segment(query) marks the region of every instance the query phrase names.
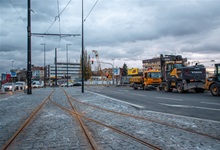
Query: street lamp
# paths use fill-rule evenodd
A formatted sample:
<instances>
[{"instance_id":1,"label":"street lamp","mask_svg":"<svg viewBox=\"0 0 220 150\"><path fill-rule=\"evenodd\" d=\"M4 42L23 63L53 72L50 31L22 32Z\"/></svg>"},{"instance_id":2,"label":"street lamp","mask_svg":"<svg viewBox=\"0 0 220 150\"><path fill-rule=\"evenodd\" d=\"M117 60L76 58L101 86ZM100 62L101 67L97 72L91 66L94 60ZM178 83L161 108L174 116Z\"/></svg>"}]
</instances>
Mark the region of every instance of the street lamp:
<instances>
[{"instance_id":1,"label":"street lamp","mask_svg":"<svg viewBox=\"0 0 220 150\"><path fill-rule=\"evenodd\" d=\"M72 44L66 44L66 48L67 52L66 55L67 67L67 89L68 87L68 46Z\"/></svg>"},{"instance_id":2,"label":"street lamp","mask_svg":"<svg viewBox=\"0 0 220 150\"><path fill-rule=\"evenodd\" d=\"M215 60L211 60L212 64L212 66L214 66Z\"/></svg>"},{"instance_id":3,"label":"street lamp","mask_svg":"<svg viewBox=\"0 0 220 150\"><path fill-rule=\"evenodd\" d=\"M14 60L12 60L12 68L13 70L13 66Z\"/></svg>"},{"instance_id":4,"label":"street lamp","mask_svg":"<svg viewBox=\"0 0 220 150\"><path fill-rule=\"evenodd\" d=\"M46 74L45 61L46 58L45 53L45 48L46 44L44 43L40 44L43 45L44 45L44 88L46 88Z\"/></svg>"}]
</instances>

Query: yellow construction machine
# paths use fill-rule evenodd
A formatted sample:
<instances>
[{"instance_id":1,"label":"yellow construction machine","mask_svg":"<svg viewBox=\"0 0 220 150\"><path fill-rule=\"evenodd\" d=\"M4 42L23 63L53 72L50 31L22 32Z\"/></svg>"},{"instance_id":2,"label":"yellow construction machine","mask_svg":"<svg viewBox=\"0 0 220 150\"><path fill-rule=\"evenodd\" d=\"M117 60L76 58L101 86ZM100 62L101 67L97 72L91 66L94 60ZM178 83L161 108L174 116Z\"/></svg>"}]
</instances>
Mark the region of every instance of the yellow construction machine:
<instances>
[{"instance_id":1,"label":"yellow construction machine","mask_svg":"<svg viewBox=\"0 0 220 150\"><path fill-rule=\"evenodd\" d=\"M129 81L130 81L130 83L135 90L138 90L136 89L140 88L144 90L147 89L151 87L158 87L162 81L161 78L161 74L159 70L148 70L143 73L143 76L135 76L131 77Z\"/></svg>"},{"instance_id":2,"label":"yellow construction machine","mask_svg":"<svg viewBox=\"0 0 220 150\"><path fill-rule=\"evenodd\" d=\"M220 96L220 64L215 64L215 72L214 76L211 76L206 79L205 88L209 90L210 90L211 94L214 96Z\"/></svg>"},{"instance_id":3,"label":"yellow construction machine","mask_svg":"<svg viewBox=\"0 0 220 150\"><path fill-rule=\"evenodd\" d=\"M175 89L180 93L186 92L191 89L195 89L195 92L200 93L204 92L205 88L204 85L206 78L206 70L204 66L203 65L187 66L185 65L186 59L185 62L181 55L167 55L163 56L162 53L160 57L161 64L162 82L160 88L162 88L167 92L172 92L174 88Z\"/></svg>"}]
</instances>

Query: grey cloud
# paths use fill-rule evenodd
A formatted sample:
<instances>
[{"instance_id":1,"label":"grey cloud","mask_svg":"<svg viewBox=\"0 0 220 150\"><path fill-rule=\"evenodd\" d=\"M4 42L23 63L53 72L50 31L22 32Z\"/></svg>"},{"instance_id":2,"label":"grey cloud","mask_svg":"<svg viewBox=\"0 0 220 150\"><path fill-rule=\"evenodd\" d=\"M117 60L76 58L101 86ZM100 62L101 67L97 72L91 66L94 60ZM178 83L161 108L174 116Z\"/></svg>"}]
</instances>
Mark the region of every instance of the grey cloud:
<instances>
[{"instance_id":1,"label":"grey cloud","mask_svg":"<svg viewBox=\"0 0 220 150\"><path fill-rule=\"evenodd\" d=\"M219 49L220 19L220 1L216 0L198 0L194 1L176 0L122 0L103 0L98 2L96 6L84 23L84 37L85 46L91 55L92 48L98 50L100 54L100 59L109 60L116 58L121 61L138 59L138 60L150 58L163 53L182 53L190 56L191 52L198 54L219 54ZM13 52L13 59L20 65L26 66L24 59L26 59L27 39L26 26L27 12L26 8L27 6L26 1L11 0L17 10L21 16L22 20L8 0L0 2L1 13L0 24L1 22L0 39L1 43L0 48L0 56L1 62L7 62L12 59L11 53ZM43 47L40 43L46 43L47 52L48 56L47 63L53 63L54 55L54 48L59 48L60 60L65 60L66 44L70 42L72 50L69 57L74 60L79 59L81 51L81 37L76 37L72 38L68 37L63 38L46 36L42 37L38 37L32 36L33 64L42 64L42 53ZM44 33L53 22L57 14L57 1L51 0L40 1L38 0L32 0L32 32L40 33ZM81 1L72 1L62 14L60 18L60 24L57 20L47 33L77 33L81 34ZM84 16L86 17L96 0L85 1ZM69 0L62 0L59 7L61 12ZM22 52L23 55L16 55Z\"/></svg>"}]
</instances>

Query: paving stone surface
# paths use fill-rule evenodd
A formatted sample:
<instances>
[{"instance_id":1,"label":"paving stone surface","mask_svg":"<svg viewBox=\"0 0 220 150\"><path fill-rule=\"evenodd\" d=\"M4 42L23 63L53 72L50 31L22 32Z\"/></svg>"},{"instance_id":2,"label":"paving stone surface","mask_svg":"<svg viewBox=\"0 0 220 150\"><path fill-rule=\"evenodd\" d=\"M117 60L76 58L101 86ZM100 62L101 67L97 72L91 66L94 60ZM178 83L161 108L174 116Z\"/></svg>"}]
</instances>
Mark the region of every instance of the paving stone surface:
<instances>
[{"instance_id":1,"label":"paving stone surface","mask_svg":"<svg viewBox=\"0 0 220 150\"><path fill-rule=\"evenodd\" d=\"M87 117L91 118L100 122L114 127L159 147L166 150L174 149L179 150L191 149L206 150L218 150L220 146L220 141L200 135L177 129L149 121L137 119L131 117L127 117L117 114L107 112L87 105L83 105L75 101L71 100L71 102L77 109L80 112ZM84 150L91 149L75 118L67 112L55 106L52 102L48 100L43 107L17 138L13 142L8 149L16 150L21 149L75 149ZM55 90L51 97L52 100L66 108L71 109L70 105L63 90L64 89L68 94L70 96L79 101L84 102L104 108L116 111L140 116L154 120L158 120L164 122L180 127L190 129L212 135L216 137L220 137L220 122L212 122L190 118L177 116L176 117L165 114L151 112L144 110L140 110L133 107L107 98L88 91L81 93L81 87L72 87L70 88L55 88ZM40 105L45 98L54 90L52 88L40 89L34 89L32 95L28 95L20 92L6 96L0 95L0 149L32 113L35 108ZM144 150L151 149L130 138L115 132L108 128L87 120L86 119L82 119L89 130L97 145L100 149L107 150L118 150L122 149L127 150L142 149Z\"/></svg>"}]
</instances>

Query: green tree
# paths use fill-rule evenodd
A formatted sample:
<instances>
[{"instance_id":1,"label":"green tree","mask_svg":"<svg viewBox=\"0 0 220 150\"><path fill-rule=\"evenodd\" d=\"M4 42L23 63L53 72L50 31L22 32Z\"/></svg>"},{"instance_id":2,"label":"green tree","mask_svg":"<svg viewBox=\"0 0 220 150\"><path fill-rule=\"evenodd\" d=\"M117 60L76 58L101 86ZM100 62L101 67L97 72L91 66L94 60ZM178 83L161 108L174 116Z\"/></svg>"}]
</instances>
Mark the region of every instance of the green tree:
<instances>
[{"instance_id":1,"label":"green tree","mask_svg":"<svg viewBox=\"0 0 220 150\"><path fill-rule=\"evenodd\" d=\"M92 69L90 60L90 56L87 54L87 50L85 50L84 53L84 77L85 81L86 81L91 78L92 74ZM82 56L81 54L80 65L80 72L82 76Z\"/></svg>"},{"instance_id":2,"label":"green tree","mask_svg":"<svg viewBox=\"0 0 220 150\"><path fill-rule=\"evenodd\" d=\"M122 72L122 76L127 76L127 71L128 69L127 64L124 63Z\"/></svg>"}]
</instances>

